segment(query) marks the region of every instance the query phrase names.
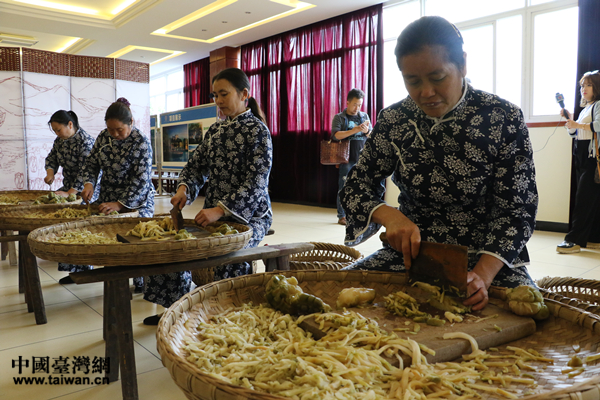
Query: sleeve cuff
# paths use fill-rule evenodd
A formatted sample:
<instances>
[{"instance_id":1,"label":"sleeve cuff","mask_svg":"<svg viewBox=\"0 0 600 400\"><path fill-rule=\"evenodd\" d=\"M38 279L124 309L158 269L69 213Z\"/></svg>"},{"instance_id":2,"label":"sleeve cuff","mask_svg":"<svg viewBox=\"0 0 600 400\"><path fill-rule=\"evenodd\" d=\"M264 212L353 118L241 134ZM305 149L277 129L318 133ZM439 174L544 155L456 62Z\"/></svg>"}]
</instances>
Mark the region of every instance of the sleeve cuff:
<instances>
[{"instance_id":1,"label":"sleeve cuff","mask_svg":"<svg viewBox=\"0 0 600 400\"><path fill-rule=\"evenodd\" d=\"M223 210L224 214L225 217L229 217L232 216L231 210L230 212L220 201L217 205L217 206Z\"/></svg>"}]
</instances>

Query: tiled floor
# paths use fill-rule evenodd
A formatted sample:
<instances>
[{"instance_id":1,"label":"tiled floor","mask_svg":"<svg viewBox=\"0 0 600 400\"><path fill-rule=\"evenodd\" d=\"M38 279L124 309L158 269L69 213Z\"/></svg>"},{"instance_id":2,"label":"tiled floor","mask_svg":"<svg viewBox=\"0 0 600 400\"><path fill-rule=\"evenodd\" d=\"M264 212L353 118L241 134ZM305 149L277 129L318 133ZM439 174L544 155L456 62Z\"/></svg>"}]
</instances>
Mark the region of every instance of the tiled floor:
<instances>
[{"instance_id":1,"label":"tiled floor","mask_svg":"<svg viewBox=\"0 0 600 400\"><path fill-rule=\"evenodd\" d=\"M49 357L51 363L58 358L87 356L91 359L104 356L104 343L102 339L102 284L74 285L61 286L57 281L66 274L58 271L55 263L38 259L48 322L44 325L36 325L33 314L28 313L23 296L18 294L17 281L17 268L9 266L8 261L0 261L0 400L27 399L41 400L58 398L67 400L121 398L120 382L100 386L67 384L47 385L16 385L13 378L21 376L32 376L31 366L24 368L20 376L17 365L19 359L31 361L32 357ZM167 370L163 367L156 349L155 327L143 326L142 321L144 317L157 313L156 306L143 300L141 295L135 294L131 303L140 399L146 400L161 399L186 399L172 380ZM344 227L336 224L337 220L334 209L273 203L275 234L265 238L263 244L271 244L310 241L318 241L343 244ZM534 279L550 276L569 276L596 279L600 279L600 251L585 250L578 254L570 255L560 255L555 252L555 247L563 238L564 234L537 231L528 246L532 260L529 270ZM374 238L357 248L364 254L369 254L380 246L379 240ZM157 202L157 212L166 212L171 208L168 197L158 197ZM184 209L184 216L192 219L203 203L199 200L194 204ZM102 377L99 373L79 374L75 376Z\"/></svg>"}]
</instances>

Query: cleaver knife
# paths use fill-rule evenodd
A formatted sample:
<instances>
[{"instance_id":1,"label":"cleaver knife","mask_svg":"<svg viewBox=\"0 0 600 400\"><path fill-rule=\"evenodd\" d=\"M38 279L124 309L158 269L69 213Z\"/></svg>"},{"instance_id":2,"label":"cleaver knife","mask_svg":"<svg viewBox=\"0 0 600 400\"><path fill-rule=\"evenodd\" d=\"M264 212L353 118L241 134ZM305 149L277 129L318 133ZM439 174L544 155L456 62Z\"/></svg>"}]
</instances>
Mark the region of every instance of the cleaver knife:
<instances>
[{"instance_id":1,"label":"cleaver knife","mask_svg":"<svg viewBox=\"0 0 600 400\"><path fill-rule=\"evenodd\" d=\"M450 294L454 292L450 287L456 287L460 293L456 293L461 297L466 297L467 286L468 258L468 247L464 246L423 241L420 245L419 254L412 261L412 265L408 272L409 283L419 281L431 284L443 288L446 293Z\"/></svg>"},{"instance_id":2,"label":"cleaver knife","mask_svg":"<svg viewBox=\"0 0 600 400\"><path fill-rule=\"evenodd\" d=\"M460 293L456 293L461 297L466 297L468 264L468 247L457 245L421 241L419 253L412 261L412 265L408 272L408 278L409 284L419 281L443 288L446 293L450 294L456 292L450 288L456 287ZM387 243L385 232L380 235L382 242Z\"/></svg>"},{"instance_id":3,"label":"cleaver knife","mask_svg":"<svg viewBox=\"0 0 600 400\"><path fill-rule=\"evenodd\" d=\"M184 220L180 209L175 205L174 205L170 212L171 217L176 231L178 231L182 229L184 229Z\"/></svg>"}]
</instances>

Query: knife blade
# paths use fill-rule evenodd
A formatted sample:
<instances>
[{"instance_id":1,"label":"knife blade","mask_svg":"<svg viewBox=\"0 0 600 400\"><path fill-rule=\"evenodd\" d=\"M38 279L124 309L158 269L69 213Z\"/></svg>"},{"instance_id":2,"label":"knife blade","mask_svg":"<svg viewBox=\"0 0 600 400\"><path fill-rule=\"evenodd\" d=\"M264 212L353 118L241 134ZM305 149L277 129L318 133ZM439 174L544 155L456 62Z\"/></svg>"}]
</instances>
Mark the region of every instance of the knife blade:
<instances>
[{"instance_id":1,"label":"knife blade","mask_svg":"<svg viewBox=\"0 0 600 400\"><path fill-rule=\"evenodd\" d=\"M175 205L174 205L170 212L171 217L176 231L180 231L179 230L184 228L184 222L182 214L180 209Z\"/></svg>"},{"instance_id":2,"label":"knife blade","mask_svg":"<svg viewBox=\"0 0 600 400\"><path fill-rule=\"evenodd\" d=\"M408 271L408 280L409 284L419 281L443 288L449 294L455 292L452 287L457 288L459 297L466 297L468 264L468 247L457 245L422 241L420 244L419 254L412 260L411 267ZM382 242L388 244L385 232L379 235Z\"/></svg>"},{"instance_id":3,"label":"knife blade","mask_svg":"<svg viewBox=\"0 0 600 400\"><path fill-rule=\"evenodd\" d=\"M459 297L466 297L467 286L468 258L468 247L450 244L427 242L421 242L419 253L412 261L412 266L408 271L409 283L419 281L431 284L442 288L449 294L453 293L452 287L457 288Z\"/></svg>"}]
</instances>

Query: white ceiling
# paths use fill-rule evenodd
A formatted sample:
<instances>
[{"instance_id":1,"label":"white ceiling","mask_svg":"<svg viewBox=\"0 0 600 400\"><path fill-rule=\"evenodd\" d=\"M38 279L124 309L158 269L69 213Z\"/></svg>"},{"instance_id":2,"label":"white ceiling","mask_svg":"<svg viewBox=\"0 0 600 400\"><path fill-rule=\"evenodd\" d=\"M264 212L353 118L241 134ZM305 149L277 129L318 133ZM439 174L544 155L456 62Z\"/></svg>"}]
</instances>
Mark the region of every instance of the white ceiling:
<instances>
[{"instance_id":1,"label":"white ceiling","mask_svg":"<svg viewBox=\"0 0 600 400\"><path fill-rule=\"evenodd\" d=\"M379 3L385 0L143 0L0 0L0 40L3 34L32 37L39 42L29 48L49 51L91 56L114 57L153 64L149 67L152 76L182 65L208 56L211 51L226 46L236 47L256 40ZM274 19L259 26L250 26L269 18ZM158 29L167 29L166 35L155 34ZM0 46L13 46L3 41ZM173 56L163 61L158 60L169 56Z\"/></svg>"}]
</instances>

